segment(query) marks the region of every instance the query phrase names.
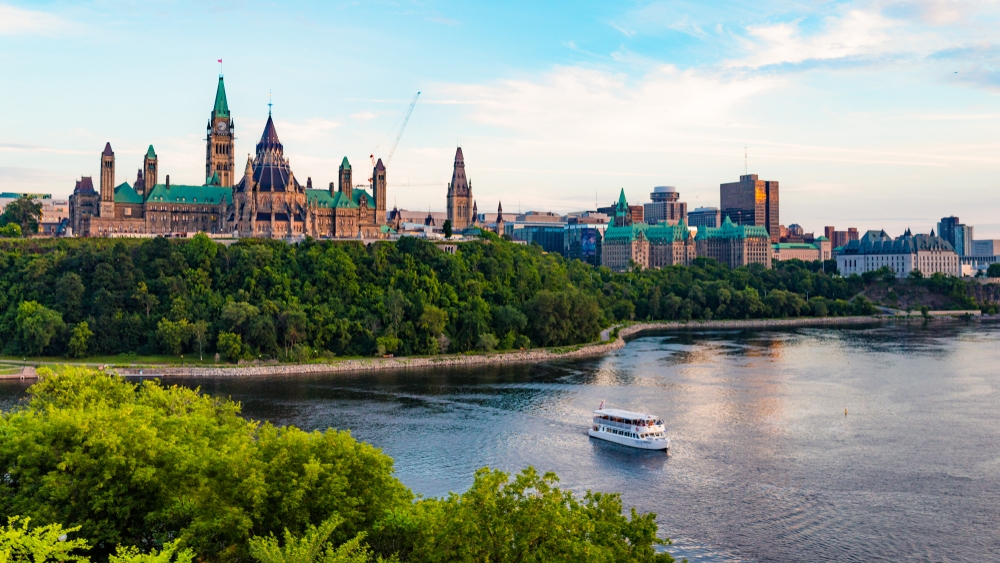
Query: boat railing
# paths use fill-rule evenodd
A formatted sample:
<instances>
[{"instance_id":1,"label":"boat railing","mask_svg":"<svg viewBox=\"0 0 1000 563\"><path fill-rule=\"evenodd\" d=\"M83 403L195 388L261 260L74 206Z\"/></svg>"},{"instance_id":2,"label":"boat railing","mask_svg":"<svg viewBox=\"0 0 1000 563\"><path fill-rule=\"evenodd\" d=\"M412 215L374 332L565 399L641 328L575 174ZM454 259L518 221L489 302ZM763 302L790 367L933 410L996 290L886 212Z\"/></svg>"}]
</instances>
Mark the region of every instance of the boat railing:
<instances>
[{"instance_id":1,"label":"boat railing","mask_svg":"<svg viewBox=\"0 0 1000 563\"><path fill-rule=\"evenodd\" d=\"M601 424L606 426L624 429L632 430L635 428L655 428L655 425L644 426L646 427L627 424L622 422L618 422L606 419L596 419L594 423Z\"/></svg>"}]
</instances>

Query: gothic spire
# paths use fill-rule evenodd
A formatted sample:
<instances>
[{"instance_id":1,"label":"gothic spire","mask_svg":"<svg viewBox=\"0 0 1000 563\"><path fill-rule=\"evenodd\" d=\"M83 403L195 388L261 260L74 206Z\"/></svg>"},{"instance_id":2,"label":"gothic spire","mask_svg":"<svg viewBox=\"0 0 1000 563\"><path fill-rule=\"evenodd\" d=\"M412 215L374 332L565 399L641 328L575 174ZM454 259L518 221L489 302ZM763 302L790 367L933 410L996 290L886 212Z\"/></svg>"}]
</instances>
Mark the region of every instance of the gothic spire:
<instances>
[{"instance_id":1,"label":"gothic spire","mask_svg":"<svg viewBox=\"0 0 1000 563\"><path fill-rule=\"evenodd\" d=\"M218 83L214 106L212 114L212 119L221 118L229 118L230 116L224 84L223 76L220 74Z\"/></svg>"},{"instance_id":2,"label":"gothic spire","mask_svg":"<svg viewBox=\"0 0 1000 563\"><path fill-rule=\"evenodd\" d=\"M470 187L466 176L465 169L464 156L461 147L457 147L454 165L453 175L451 183L451 193L455 196L466 196L470 195Z\"/></svg>"}]
</instances>

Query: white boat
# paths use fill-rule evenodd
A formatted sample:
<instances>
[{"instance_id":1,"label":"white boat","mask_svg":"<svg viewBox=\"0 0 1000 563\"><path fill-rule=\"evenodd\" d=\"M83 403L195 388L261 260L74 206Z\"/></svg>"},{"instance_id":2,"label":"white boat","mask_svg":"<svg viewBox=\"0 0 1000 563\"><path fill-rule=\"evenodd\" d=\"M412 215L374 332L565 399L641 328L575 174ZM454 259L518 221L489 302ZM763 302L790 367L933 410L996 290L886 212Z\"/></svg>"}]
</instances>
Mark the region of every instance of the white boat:
<instances>
[{"instance_id":1,"label":"white boat","mask_svg":"<svg viewBox=\"0 0 1000 563\"><path fill-rule=\"evenodd\" d=\"M670 440L666 436L663 421L656 416L637 412L615 409L605 409L603 401L598 410L593 411L594 416L592 426L589 432L589 436L632 447L651 450L669 450Z\"/></svg>"}]
</instances>

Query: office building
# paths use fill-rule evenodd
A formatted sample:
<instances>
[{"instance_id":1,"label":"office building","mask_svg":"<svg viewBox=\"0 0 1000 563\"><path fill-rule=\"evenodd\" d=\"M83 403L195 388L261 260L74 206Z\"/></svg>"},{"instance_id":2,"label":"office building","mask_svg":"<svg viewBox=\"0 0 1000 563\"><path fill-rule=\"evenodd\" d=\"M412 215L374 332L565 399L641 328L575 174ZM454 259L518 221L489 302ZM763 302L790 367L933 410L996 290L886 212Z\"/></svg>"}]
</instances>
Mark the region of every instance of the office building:
<instances>
[{"instance_id":1,"label":"office building","mask_svg":"<svg viewBox=\"0 0 1000 563\"><path fill-rule=\"evenodd\" d=\"M1000 240L974 240L972 246L972 256L1000 256Z\"/></svg>"},{"instance_id":2,"label":"office building","mask_svg":"<svg viewBox=\"0 0 1000 563\"><path fill-rule=\"evenodd\" d=\"M851 241L859 240L859 233L857 228L849 228L845 231L838 231L832 226L826 226L824 229L824 235L830 242L832 249L836 250L838 248L846 246Z\"/></svg>"},{"instance_id":3,"label":"office building","mask_svg":"<svg viewBox=\"0 0 1000 563\"><path fill-rule=\"evenodd\" d=\"M651 194L651 203L643 204L644 214L643 218L646 223L653 225L663 222L674 225L681 221L686 221L687 211L687 204L679 201L679 194L673 186L658 186Z\"/></svg>"},{"instance_id":4,"label":"office building","mask_svg":"<svg viewBox=\"0 0 1000 563\"><path fill-rule=\"evenodd\" d=\"M687 223L690 227L695 228L703 226L715 228L719 227L721 224L720 210L715 207L699 207L687 214Z\"/></svg>"},{"instance_id":5,"label":"office building","mask_svg":"<svg viewBox=\"0 0 1000 563\"><path fill-rule=\"evenodd\" d=\"M763 226L736 225L727 215L718 229L704 226L699 227L695 239L697 256L711 258L732 268L758 263L770 269L772 258L771 236Z\"/></svg>"},{"instance_id":6,"label":"office building","mask_svg":"<svg viewBox=\"0 0 1000 563\"><path fill-rule=\"evenodd\" d=\"M961 276L959 257L949 242L932 231L929 235L922 234L912 235L909 228L903 235L894 239L888 236L884 230L877 231L869 230L859 241L850 241L837 256L837 265L841 275L846 276L873 271L886 267L893 271L898 278L906 278L915 269L920 271L925 277L938 273L954 276Z\"/></svg>"},{"instance_id":7,"label":"office building","mask_svg":"<svg viewBox=\"0 0 1000 563\"><path fill-rule=\"evenodd\" d=\"M741 175L739 182L720 184L720 200L721 214L723 218L728 217L735 225L758 226L764 227L773 242L779 242L779 186L777 181L770 181L760 180L756 174Z\"/></svg>"},{"instance_id":8,"label":"office building","mask_svg":"<svg viewBox=\"0 0 1000 563\"><path fill-rule=\"evenodd\" d=\"M772 244L772 261L779 261L796 259L808 262L820 260L822 253L818 245L813 243L785 242Z\"/></svg>"}]
</instances>

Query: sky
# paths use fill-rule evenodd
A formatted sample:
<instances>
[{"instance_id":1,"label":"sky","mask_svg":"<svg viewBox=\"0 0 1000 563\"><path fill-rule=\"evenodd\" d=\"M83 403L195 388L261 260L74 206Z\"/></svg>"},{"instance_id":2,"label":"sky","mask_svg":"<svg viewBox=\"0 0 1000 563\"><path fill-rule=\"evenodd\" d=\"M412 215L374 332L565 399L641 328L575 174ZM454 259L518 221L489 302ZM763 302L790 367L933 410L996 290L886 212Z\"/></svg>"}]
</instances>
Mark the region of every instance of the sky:
<instances>
[{"instance_id":1,"label":"sky","mask_svg":"<svg viewBox=\"0 0 1000 563\"><path fill-rule=\"evenodd\" d=\"M525 2L520 0L315 2L131 0L0 2L0 191L43 192L66 198L81 175L99 177L100 153L108 141L115 150L117 182L132 182L150 143L173 184L204 182L205 133L221 65L236 133L237 169L261 136L271 98L276 127L296 177L322 187L335 180L339 163L347 155L362 183L372 155L386 159L411 99L422 92L387 170L390 207L443 210L456 146L462 146L479 211L552 210L560 213L609 205L623 188L630 203L648 202L653 186L674 185L690 208L719 205L719 186L747 172L780 182L780 221L820 233L826 227L928 232L944 216L954 215L974 227L977 240L1000 236L1000 3L956 0L856 1Z\"/></svg>"}]
</instances>

